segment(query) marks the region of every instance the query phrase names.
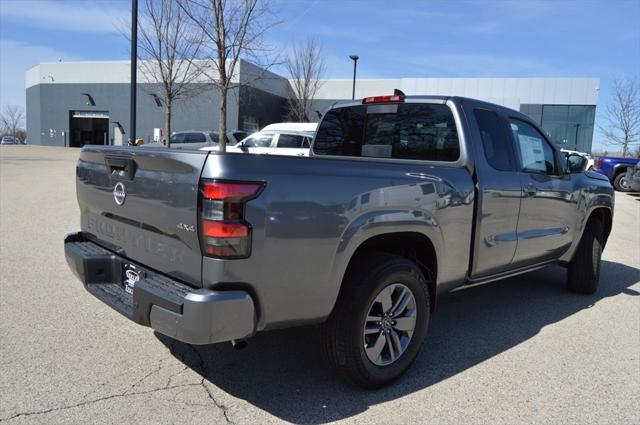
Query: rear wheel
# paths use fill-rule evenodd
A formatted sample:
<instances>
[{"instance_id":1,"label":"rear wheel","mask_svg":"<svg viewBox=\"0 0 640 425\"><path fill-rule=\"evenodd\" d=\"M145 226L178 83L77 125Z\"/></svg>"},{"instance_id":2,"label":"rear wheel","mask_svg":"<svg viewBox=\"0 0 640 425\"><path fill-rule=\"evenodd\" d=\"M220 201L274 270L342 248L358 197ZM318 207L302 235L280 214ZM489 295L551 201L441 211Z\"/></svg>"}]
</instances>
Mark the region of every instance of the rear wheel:
<instances>
[{"instance_id":1,"label":"rear wheel","mask_svg":"<svg viewBox=\"0 0 640 425\"><path fill-rule=\"evenodd\" d=\"M597 219L590 219L588 222L573 258L569 264L567 280L567 287L570 291L585 294L594 294L598 288L600 268L601 256L603 248L603 225L601 221Z\"/></svg>"},{"instance_id":2,"label":"rear wheel","mask_svg":"<svg viewBox=\"0 0 640 425\"><path fill-rule=\"evenodd\" d=\"M343 377L355 384L367 388L377 388L388 384L403 374L415 360L426 335L430 313L430 301L428 285L421 271L414 263L403 257L384 253L370 253L355 260L345 278L340 296L332 315L323 327L323 346L329 364Z\"/></svg>"},{"instance_id":3,"label":"rear wheel","mask_svg":"<svg viewBox=\"0 0 640 425\"><path fill-rule=\"evenodd\" d=\"M617 175L614 179L613 185L616 190L622 192L629 192L631 189L628 183L626 176L626 172L622 172Z\"/></svg>"}]
</instances>

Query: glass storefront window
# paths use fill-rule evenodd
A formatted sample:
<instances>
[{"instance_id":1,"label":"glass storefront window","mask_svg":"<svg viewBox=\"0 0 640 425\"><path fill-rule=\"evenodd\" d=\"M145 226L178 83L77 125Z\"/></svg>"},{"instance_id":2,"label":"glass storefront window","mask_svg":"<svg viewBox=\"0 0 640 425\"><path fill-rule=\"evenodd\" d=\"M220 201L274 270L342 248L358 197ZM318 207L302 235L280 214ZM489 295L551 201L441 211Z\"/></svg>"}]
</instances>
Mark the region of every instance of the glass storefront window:
<instances>
[{"instance_id":1,"label":"glass storefront window","mask_svg":"<svg viewBox=\"0 0 640 425\"><path fill-rule=\"evenodd\" d=\"M521 105L521 111L524 113L530 112L530 116L541 125L552 141L561 148L586 152L591 151L595 117L595 106L591 105ZM531 112L539 112L541 106L541 111L540 115Z\"/></svg>"},{"instance_id":2,"label":"glass storefront window","mask_svg":"<svg viewBox=\"0 0 640 425\"><path fill-rule=\"evenodd\" d=\"M550 134L552 141L562 148L581 151L590 151L592 139L595 114L595 106L567 105L544 105L542 115L542 127Z\"/></svg>"}]
</instances>

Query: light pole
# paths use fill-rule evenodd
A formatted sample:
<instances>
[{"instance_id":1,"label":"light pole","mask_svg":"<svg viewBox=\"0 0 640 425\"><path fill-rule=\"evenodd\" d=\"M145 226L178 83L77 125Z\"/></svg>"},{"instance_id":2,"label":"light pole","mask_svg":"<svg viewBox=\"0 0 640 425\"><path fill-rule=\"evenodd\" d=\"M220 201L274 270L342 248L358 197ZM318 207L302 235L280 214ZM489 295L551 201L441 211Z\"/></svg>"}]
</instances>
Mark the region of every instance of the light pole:
<instances>
[{"instance_id":1,"label":"light pole","mask_svg":"<svg viewBox=\"0 0 640 425\"><path fill-rule=\"evenodd\" d=\"M352 100L355 99L355 90L356 78L356 74L357 62L359 58L357 55L352 55L348 56L354 61L353 76L352 96Z\"/></svg>"},{"instance_id":2,"label":"light pole","mask_svg":"<svg viewBox=\"0 0 640 425\"><path fill-rule=\"evenodd\" d=\"M136 131L136 107L137 73L137 41L138 7L138 0L132 0L131 45L131 57L130 72L131 76L130 87L130 138L132 143L135 143Z\"/></svg>"}]
</instances>

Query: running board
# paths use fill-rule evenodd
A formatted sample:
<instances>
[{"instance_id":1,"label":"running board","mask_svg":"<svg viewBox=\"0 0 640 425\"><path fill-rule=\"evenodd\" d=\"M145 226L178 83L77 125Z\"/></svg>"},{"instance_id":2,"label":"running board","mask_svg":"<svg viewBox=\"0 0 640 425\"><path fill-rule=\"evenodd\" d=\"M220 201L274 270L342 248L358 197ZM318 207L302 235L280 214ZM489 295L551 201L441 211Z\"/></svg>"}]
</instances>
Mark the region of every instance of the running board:
<instances>
[{"instance_id":1,"label":"running board","mask_svg":"<svg viewBox=\"0 0 640 425\"><path fill-rule=\"evenodd\" d=\"M558 261L554 259L533 265L520 268L496 274L492 275L475 278L468 278L466 283L452 290L451 292L472 287L481 285L499 280L505 279L530 272L552 265L558 264Z\"/></svg>"}]
</instances>

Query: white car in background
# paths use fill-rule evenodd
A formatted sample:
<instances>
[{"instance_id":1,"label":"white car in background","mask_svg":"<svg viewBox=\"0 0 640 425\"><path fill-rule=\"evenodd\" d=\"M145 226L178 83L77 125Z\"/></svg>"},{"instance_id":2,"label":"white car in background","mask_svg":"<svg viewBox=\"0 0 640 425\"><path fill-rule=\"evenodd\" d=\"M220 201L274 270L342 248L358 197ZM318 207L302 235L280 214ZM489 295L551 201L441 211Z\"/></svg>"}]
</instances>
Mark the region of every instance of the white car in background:
<instances>
[{"instance_id":1,"label":"white car in background","mask_svg":"<svg viewBox=\"0 0 640 425\"><path fill-rule=\"evenodd\" d=\"M584 170L592 170L595 162L593 157L589 154L588 153L571 150L565 149L561 149L561 153L562 151L565 155L576 154L585 157L587 160L586 166L585 166Z\"/></svg>"},{"instance_id":2,"label":"white car in background","mask_svg":"<svg viewBox=\"0 0 640 425\"><path fill-rule=\"evenodd\" d=\"M3 145L13 145L20 144L19 141L12 136L3 136L1 139L0 144Z\"/></svg>"},{"instance_id":3,"label":"white car in background","mask_svg":"<svg viewBox=\"0 0 640 425\"><path fill-rule=\"evenodd\" d=\"M227 146L226 152L248 153L255 154L267 154L293 156L309 156L311 144L318 123L278 123L266 126L258 132L252 134L233 146ZM218 150L217 146L201 148L203 150Z\"/></svg>"}]
</instances>

